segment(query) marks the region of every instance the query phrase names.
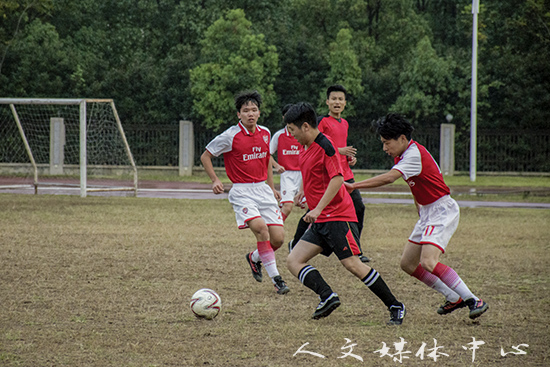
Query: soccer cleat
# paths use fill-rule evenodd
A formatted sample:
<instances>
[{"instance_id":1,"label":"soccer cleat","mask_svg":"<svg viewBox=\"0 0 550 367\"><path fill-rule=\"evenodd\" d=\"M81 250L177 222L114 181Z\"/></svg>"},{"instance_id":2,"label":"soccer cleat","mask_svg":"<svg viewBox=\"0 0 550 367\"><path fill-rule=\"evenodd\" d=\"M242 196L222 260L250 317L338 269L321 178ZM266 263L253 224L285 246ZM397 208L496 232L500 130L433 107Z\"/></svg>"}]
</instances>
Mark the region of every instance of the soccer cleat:
<instances>
[{"instance_id":1,"label":"soccer cleat","mask_svg":"<svg viewBox=\"0 0 550 367\"><path fill-rule=\"evenodd\" d=\"M251 269L254 279L259 282L262 282L261 261L255 262L251 259L252 252L246 255L246 258L249 265Z\"/></svg>"},{"instance_id":2,"label":"soccer cleat","mask_svg":"<svg viewBox=\"0 0 550 367\"><path fill-rule=\"evenodd\" d=\"M314 313L312 318L316 320L325 317L329 316L335 309L339 307L341 303L339 298L336 293L332 293L329 297L324 300L321 300Z\"/></svg>"},{"instance_id":3,"label":"soccer cleat","mask_svg":"<svg viewBox=\"0 0 550 367\"><path fill-rule=\"evenodd\" d=\"M389 323L388 321L387 325L401 325L406 314L406 311L405 306L402 302L399 306L395 305L390 306L389 309L391 317Z\"/></svg>"},{"instance_id":4,"label":"soccer cleat","mask_svg":"<svg viewBox=\"0 0 550 367\"><path fill-rule=\"evenodd\" d=\"M290 290L284 281L281 277L282 276L275 276L273 279L274 285L277 291L277 293L283 295L289 292Z\"/></svg>"},{"instance_id":5,"label":"soccer cleat","mask_svg":"<svg viewBox=\"0 0 550 367\"><path fill-rule=\"evenodd\" d=\"M459 300L455 302L451 302L447 300L446 301L445 303L438 308L437 313L441 315L445 315L450 313L456 310L461 308L466 307L466 304L462 298L459 298Z\"/></svg>"},{"instance_id":6,"label":"soccer cleat","mask_svg":"<svg viewBox=\"0 0 550 367\"><path fill-rule=\"evenodd\" d=\"M359 256L360 260L364 263L366 263L370 262L370 260L367 256L361 255Z\"/></svg>"},{"instance_id":7,"label":"soccer cleat","mask_svg":"<svg viewBox=\"0 0 550 367\"><path fill-rule=\"evenodd\" d=\"M470 319L474 319L480 316L485 312L487 311L488 307L488 305L481 299L477 300L477 301L473 298L469 298L471 299L466 300L465 303L469 307L470 311L469 316Z\"/></svg>"}]
</instances>

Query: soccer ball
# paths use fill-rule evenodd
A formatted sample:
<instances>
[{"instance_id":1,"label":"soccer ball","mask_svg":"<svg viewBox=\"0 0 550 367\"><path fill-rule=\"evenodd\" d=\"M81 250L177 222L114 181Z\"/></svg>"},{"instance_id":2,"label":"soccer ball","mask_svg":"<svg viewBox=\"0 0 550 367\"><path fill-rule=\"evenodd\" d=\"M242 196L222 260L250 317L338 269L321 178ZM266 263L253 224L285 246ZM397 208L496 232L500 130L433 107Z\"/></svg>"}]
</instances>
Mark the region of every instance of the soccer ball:
<instances>
[{"instance_id":1,"label":"soccer ball","mask_svg":"<svg viewBox=\"0 0 550 367\"><path fill-rule=\"evenodd\" d=\"M221 307L221 301L220 297L216 292L211 289L203 288L194 293L190 302L190 306L193 313L196 317L200 318L204 318L210 320L215 318L219 314Z\"/></svg>"}]
</instances>

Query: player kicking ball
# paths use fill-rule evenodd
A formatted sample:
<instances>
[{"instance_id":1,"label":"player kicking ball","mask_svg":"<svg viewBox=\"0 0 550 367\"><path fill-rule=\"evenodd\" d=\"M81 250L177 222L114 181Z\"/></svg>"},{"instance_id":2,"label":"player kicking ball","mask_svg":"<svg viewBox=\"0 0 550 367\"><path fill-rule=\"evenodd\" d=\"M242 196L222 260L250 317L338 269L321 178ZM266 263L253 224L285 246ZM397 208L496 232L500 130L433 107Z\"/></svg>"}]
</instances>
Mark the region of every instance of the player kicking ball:
<instances>
[{"instance_id":1,"label":"player kicking ball","mask_svg":"<svg viewBox=\"0 0 550 367\"><path fill-rule=\"evenodd\" d=\"M304 217L304 221L312 224L287 257L287 266L291 273L299 279L301 283L315 292L321 300L313 315L313 319L319 319L330 315L341 303L338 296L325 281L317 269L307 263L310 259L320 254L327 256L334 253L346 269L362 281L386 306L390 312L389 325L401 325L405 314L405 306L396 299L378 272L361 261L358 256L360 252L357 219L352 199L343 185L344 181L339 156L331 140L318 130L316 113L311 105L302 102L292 106L284 117L288 130L306 149L298 158L302 175L304 192L299 195L306 195L310 211Z\"/></svg>"},{"instance_id":2,"label":"player kicking ball","mask_svg":"<svg viewBox=\"0 0 550 367\"><path fill-rule=\"evenodd\" d=\"M429 152L421 145L410 138L414 128L404 117L398 114L389 114L376 122L376 129L381 138L383 149L387 154L394 158L395 164L389 172L363 181L345 185L348 189L375 188L392 183L401 177L409 184L420 217L413 230L404 249L401 260L401 267L404 271L445 296L447 301L437 310L438 314L445 315L468 305L470 319L475 319L487 311L488 305L473 294L464 282L453 269L439 262L440 255L445 252L448 244L458 225L459 219L459 208L457 202L452 198L438 166Z\"/></svg>"}]
</instances>

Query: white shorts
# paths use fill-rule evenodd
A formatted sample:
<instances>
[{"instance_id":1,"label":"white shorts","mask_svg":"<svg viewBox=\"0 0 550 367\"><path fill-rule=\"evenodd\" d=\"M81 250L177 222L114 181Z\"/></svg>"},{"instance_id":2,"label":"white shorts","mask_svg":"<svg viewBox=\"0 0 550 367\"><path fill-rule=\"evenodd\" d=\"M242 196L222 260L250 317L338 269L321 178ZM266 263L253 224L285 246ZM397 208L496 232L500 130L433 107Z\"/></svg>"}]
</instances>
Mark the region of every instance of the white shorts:
<instances>
[{"instance_id":1,"label":"white shorts","mask_svg":"<svg viewBox=\"0 0 550 367\"><path fill-rule=\"evenodd\" d=\"M234 184L228 194L228 201L232 204L236 217L237 224L240 229L248 228L248 221L257 218L262 218L268 226L275 225L283 226L283 222L281 213L279 209L277 201L271 188L264 182L256 183Z\"/></svg>"},{"instance_id":2,"label":"white shorts","mask_svg":"<svg viewBox=\"0 0 550 367\"><path fill-rule=\"evenodd\" d=\"M295 197L298 193L301 187L302 181L302 176L300 171L286 171L281 174L280 179L281 204L288 202L293 202Z\"/></svg>"},{"instance_id":3,"label":"white shorts","mask_svg":"<svg viewBox=\"0 0 550 367\"><path fill-rule=\"evenodd\" d=\"M444 253L448 244L458 225L460 214L459 207L456 201L448 195L446 195L431 204L420 206L420 218L416 224L409 238L410 242L421 245L428 244L436 246Z\"/></svg>"}]
</instances>

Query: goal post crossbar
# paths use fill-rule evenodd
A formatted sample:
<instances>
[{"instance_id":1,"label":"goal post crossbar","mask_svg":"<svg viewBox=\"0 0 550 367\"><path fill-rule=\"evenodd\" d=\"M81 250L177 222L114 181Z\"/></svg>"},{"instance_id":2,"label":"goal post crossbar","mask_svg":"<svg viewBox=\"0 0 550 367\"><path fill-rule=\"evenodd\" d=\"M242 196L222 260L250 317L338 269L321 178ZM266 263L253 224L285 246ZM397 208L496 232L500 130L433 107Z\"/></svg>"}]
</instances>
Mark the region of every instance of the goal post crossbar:
<instances>
[{"instance_id":1,"label":"goal post crossbar","mask_svg":"<svg viewBox=\"0 0 550 367\"><path fill-rule=\"evenodd\" d=\"M21 122L16 107L22 105L79 105L79 137L80 195L82 197L86 197L87 192L108 191L133 191L135 196L137 196L138 185L137 168L127 140L116 108L113 99L99 99L81 98L77 99L49 98L0 98L0 105L9 105L13 117L16 123L27 154L33 169L34 179L34 189L36 194L39 186L38 175L38 167ZM109 104L123 147L125 153L133 176L133 187L109 188L102 189L94 188L89 188L87 180L87 170L88 166L87 155L87 125L88 119L87 112L87 105L93 103L102 103Z\"/></svg>"}]
</instances>

